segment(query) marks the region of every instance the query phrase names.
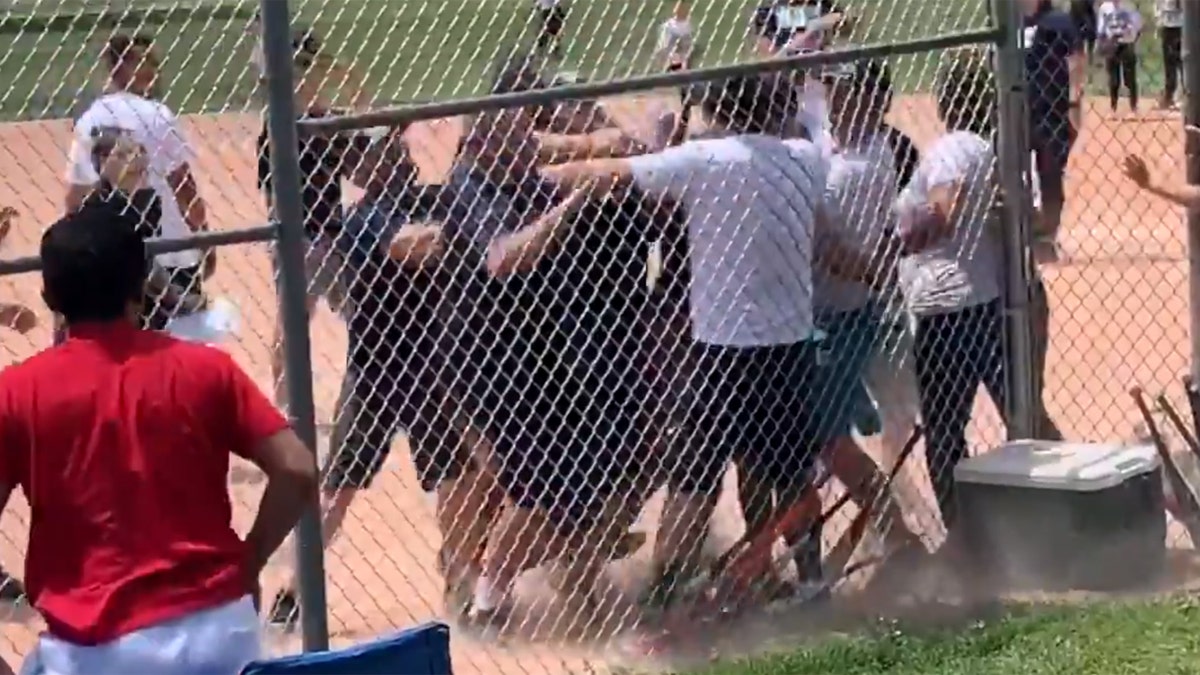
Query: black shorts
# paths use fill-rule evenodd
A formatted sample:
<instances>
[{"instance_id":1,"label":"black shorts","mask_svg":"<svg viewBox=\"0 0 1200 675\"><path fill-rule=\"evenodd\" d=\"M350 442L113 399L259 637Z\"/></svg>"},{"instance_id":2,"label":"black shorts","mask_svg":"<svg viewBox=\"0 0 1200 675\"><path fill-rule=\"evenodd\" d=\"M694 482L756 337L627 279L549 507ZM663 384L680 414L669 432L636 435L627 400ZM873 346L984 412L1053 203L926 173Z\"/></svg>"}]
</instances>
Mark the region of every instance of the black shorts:
<instances>
[{"instance_id":1,"label":"black shorts","mask_svg":"<svg viewBox=\"0 0 1200 675\"><path fill-rule=\"evenodd\" d=\"M464 388L456 398L492 441L492 465L499 485L516 506L543 510L552 522L568 530L588 527L614 493L631 492L643 469L643 436L650 397L634 351L637 345L615 344L596 334L590 341L581 333L559 332L564 341L528 339L502 330L502 337L485 331L464 351L459 382Z\"/></svg>"},{"instance_id":2,"label":"black shorts","mask_svg":"<svg viewBox=\"0 0 1200 675\"><path fill-rule=\"evenodd\" d=\"M673 451L679 464L671 479L672 489L688 494L717 493L728 462L747 467L779 491L794 492L806 483L823 441L816 421L812 419L812 398L821 392L811 392L813 382L819 382L816 342L807 341L788 345L739 348L697 344L696 368L686 393L686 426L675 435L680 447Z\"/></svg>"},{"instance_id":3,"label":"black shorts","mask_svg":"<svg viewBox=\"0 0 1200 675\"><path fill-rule=\"evenodd\" d=\"M557 38L561 35L565 27L566 17L566 10L560 6L549 9L544 9L538 10L541 24L541 33L546 36Z\"/></svg>"},{"instance_id":4,"label":"black shorts","mask_svg":"<svg viewBox=\"0 0 1200 675\"><path fill-rule=\"evenodd\" d=\"M324 482L327 491L349 488L367 488L381 469L389 453L396 434L401 428L406 431L416 473L423 491L432 493L442 481L458 478L471 462L471 447L464 437L458 420L453 419L454 405L433 377L424 375L425 369L402 363L401 359L422 358L400 350L395 360L386 366L360 367L348 359L341 397L342 408L337 415Z\"/></svg>"}]
</instances>

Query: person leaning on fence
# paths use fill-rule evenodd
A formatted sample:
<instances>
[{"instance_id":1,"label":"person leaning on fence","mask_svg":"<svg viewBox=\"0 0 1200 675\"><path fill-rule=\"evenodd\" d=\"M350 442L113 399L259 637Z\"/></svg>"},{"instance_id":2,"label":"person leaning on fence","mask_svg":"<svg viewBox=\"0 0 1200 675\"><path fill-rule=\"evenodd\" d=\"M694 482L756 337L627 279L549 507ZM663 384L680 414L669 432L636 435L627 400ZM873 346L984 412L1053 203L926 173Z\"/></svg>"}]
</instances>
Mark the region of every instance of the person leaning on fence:
<instances>
[{"instance_id":1,"label":"person leaning on fence","mask_svg":"<svg viewBox=\"0 0 1200 675\"><path fill-rule=\"evenodd\" d=\"M249 377L223 351L138 328L149 262L136 217L87 204L51 225L41 239L43 296L49 308L65 319L67 340L0 372L0 505L20 486L36 516L30 524L25 570L30 602L47 622L22 672L85 675L137 672L171 674L234 673L261 654L257 608L258 574L298 520L316 484L314 457ZM233 528L228 479L231 452L256 464L268 477L259 509L244 541Z\"/></svg>"},{"instance_id":2,"label":"person leaning on fence","mask_svg":"<svg viewBox=\"0 0 1200 675\"><path fill-rule=\"evenodd\" d=\"M791 147L763 131L779 127L777 102L769 84L754 76L699 87L693 96L710 130L707 135L657 153L624 159L583 160L542 170L564 190L593 184L595 191L633 184L649 195L667 194L688 213L688 244L692 277L690 312L698 366L687 394L688 420L676 437L688 447L678 450L679 469L669 482L671 490L656 543L657 597L666 601L676 579L693 571L728 461L734 460L740 471L754 472L761 490L740 497L759 504L776 498L780 509L787 509L803 494L820 442L810 412L809 385L816 369L811 280L814 249L826 247L848 276L868 276L869 263L834 237L821 236L821 245L814 246L827 169L818 149L810 143ZM740 180L727 180L735 172Z\"/></svg>"},{"instance_id":3,"label":"person leaning on fence","mask_svg":"<svg viewBox=\"0 0 1200 675\"><path fill-rule=\"evenodd\" d=\"M109 69L109 80L105 94L92 103L74 124L65 207L68 213L79 208L87 196L100 186L101 179L95 163L94 146L99 139L116 134L124 134L141 146L147 160L146 185L156 193L161 208L160 237L177 238L208 229L206 206L200 194L191 166L194 156L173 113L154 96L160 72L152 38L146 35L116 34L107 41L102 53L102 61ZM212 251L189 250L156 256L172 285L199 292L204 279L215 271L216 254Z\"/></svg>"},{"instance_id":4,"label":"person leaning on fence","mask_svg":"<svg viewBox=\"0 0 1200 675\"><path fill-rule=\"evenodd\" d=\"M306 249L305 264L308 316L312 316L318 301L324 298L334 313L345 314L346 292L340 278L340 271L344 263L333 245L341 228L343 184L358 161L361 142L367 138L359 133L328 132L302 134L299 143L299 166L302 178L301 195L304 226L309 245ZM312 31L302 30L293 35L294 66L298 83L295 100L297 110L302 117L313 118L338 114L341 110L331 107L330 99L321 89L326 71L317 65L324 62L319 39ZM264 195L269 211L273 212L272 172L267 119L264 117L262 130L257 140L258 184ZM272 353L272 374L275 385L275 402L282 406L286 398L286 383L284 379L281 324L276 322ZM353 91L355 100L366 95L359 87ZM277 258L272 254L272 263L277 265Z\"/></svg>"},{"instance_id":5,"label":"person leaning on fence","mask_svg":"<svg viewBox=\"0 0 1200 675\"><path fill-rule=\"evenodd\" d=\"M406 227L427 227L446 213L440 186L417 185L417 169L398 134L381 135L365 150L351 177L365 194L344 220L333 245L344 265L342 273L349 300L347 304L348 354L339 410L330 443L333 449L324 478L323 534L326 546L335 538L358 491L368 488L386 460L397 431L405 429L420 486L434 503L443 543L438 565L447 581L447 610L460 613L478 575L478 556L498 500L472 458L474 436L455 415L438 371L445 366L440 357L440 322L437 313L445 275L412 256L411 247L397 253L393 237ZM296 591L288 586L275 597L271 621L289 626L298 617Z\"/></svg>"},{"instance_id":6,"label":"person leaning on fence","mask_svg":"<svg viewBox=\"0 0 1200 675\"><path fill-rule=\"evenodd\" d=\"M915 323L914 354L925 434L926 464L946 529L953 533L957 514L954 466L967 456L966 428L971 416L977 389L984 384L999 410L1005 411L1004 321L1001 293L1003 250L992 207L996 192L993 145L995 92L987 55L977 50L963 50L952 55L939 70L936 88L938 118L948 130L927 148L913 180L897 202L900 215L899 236L905 252L900 264L901 288Z\"/></svg>"}]
</instances>

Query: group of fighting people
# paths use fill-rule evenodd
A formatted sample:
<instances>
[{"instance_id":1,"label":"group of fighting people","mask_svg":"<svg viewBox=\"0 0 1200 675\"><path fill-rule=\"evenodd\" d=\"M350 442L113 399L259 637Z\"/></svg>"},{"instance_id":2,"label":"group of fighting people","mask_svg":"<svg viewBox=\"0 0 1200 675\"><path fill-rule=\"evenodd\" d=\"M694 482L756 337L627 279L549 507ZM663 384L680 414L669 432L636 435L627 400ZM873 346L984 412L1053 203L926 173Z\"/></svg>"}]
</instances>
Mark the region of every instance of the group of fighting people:
<instances>
[{"instance_id":1,"label":"group of fighting people","mask_svg":"<svg viewBox=\"0 0 1200 675\"><path fill-rule=\"evenodd\" d=\"M448 612L486 624L504 623L520 573L553 561L556 587L599 601L607 595L602 570L639 541L629 530L650 495L665 485L669 494L655 539L653 600L669 603L674 589L697 572L701 548L727 466L736 466L739 499L749 532L807 496L820 472L831 472L863 507L877 508L886 542L898 550L924 550L890 495L882 494L883 473L854 437L886 431L894 454L919 416L925 428L927 462L943 521L952 532L955 516L953 466L967 454L966 427L981 383L1004 410L1000 240L994 226L994 92L986 52L967 51L947 59L938 78L938 115L947 130L919 159L908 137L885 123L893 95L888 65L869 59L836 69L717 81L682 92L684 108L652 143L636 140L605 117L593 101L484 111L469 119L444 185L422 185L400 129L305 134L301 149L312 302L324 294L347 323L350 348L324 485L325 541L333 539L357 491L370 486L399 430L405 430L422 489L435 498ZM795 532L797 583L773 579L782 595L822 578L820 533ZM493 76L492 94L553 86L528 57L505 61ZM272 620L291 623L300 609L296 592L287 587L273 599ZM767 15L757 38L773 54L794 38ZM301 86L300 108L310 117L335 112ZM296 40L301 69L309 68L320 47L308 35ZM362 188L362 200L342 213L342 180ZM266 134L260 140L260 183L270 191ZM648 284L646 263L653 258L662 272Z\"/></svg>"}]
</instances>

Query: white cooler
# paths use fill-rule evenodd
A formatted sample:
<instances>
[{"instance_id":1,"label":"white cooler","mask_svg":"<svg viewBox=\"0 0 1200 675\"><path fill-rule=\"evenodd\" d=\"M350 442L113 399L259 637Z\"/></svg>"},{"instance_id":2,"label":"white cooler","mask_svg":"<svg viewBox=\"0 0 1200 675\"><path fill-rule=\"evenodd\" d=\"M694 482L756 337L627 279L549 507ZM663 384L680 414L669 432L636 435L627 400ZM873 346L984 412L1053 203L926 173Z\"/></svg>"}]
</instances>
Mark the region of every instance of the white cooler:
<instances>
[{"instance_id":1,"label":"white cooler","mask_svg":"<svg viewBox=\"0 0 1200 675\"><path fill-rule=\"evenodd\" d=\"M1154 582L1162 570L1165 554L1166 523L1160 461L1153 446L1029 441L1014 441L982 455L964 460L954 469L959 491L961 534L979 570L994 588L1006 590L1132 590Z\"/></svg>"}]
</instances>

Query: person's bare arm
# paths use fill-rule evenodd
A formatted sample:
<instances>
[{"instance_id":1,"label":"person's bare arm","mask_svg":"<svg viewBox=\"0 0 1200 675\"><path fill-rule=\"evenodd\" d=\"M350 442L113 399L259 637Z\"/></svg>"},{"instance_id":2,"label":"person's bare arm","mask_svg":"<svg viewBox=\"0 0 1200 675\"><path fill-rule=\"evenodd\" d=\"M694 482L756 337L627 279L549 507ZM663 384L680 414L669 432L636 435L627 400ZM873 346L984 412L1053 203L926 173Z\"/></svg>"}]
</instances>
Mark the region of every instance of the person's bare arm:
<instances>
[{"instance_id":1,"label":"person's bare arm","mask_svg":"<svg viewBox=\"0 0 1200 675\"><path fill-rule=\"evenodd\" d=\"M387 255L392 259L398 261L407 269L418 269L437 262L444 251L444 242L441 223L434 222L430 223L410 223L399 228L391 240L385 244Z\"/></svg>"},{"instance_id":2,"label":"person's bare arm","mask_svg":"<svg viewBox=\"0 0 1200 675\"><path fill-rule=\"evenodd\" d=\"M895 258L887 251L883 251L884 255L864 253L845 241L831 220L831 216L824 207L819 207L816 212L816 224L814 228L814 258L819 267L835 277L851 281L856 281L879 287L886 286L890 281L890 276Z\"/></svg>"},{"instance_id":3,"label":"person's bare arm","mask_svg":"<svg viewBox=\"0 0 1200 675\"><path fill-rule=\"evenodd\" d=\"M619 158L603 158L568 162L541 168L541 174L564 189L573 189L586 183L592 184L592 188L596 194L605 194L620 185L632 181L632 168L629 161Z\"/></svg>"},{"instance_id":4,"label":"person's bare arm","mask_svg":"<svg viewBox=\"0 0 1200 675\"><path fill-rule=\"evenodd\" d=\"M529 271L544 257L553 253L568 230L572 218L581 206L595 193L593 183L584 182L556 206L538 218L533 224L510 234L499 236L490 243L486 263L489 274L495 278Z\"/></svg>"},{"instance_id":5,"label":"person's bare arm","mask_svg":"<svg viewBox=\"0 0 1200 675\"><path fill-rule=\"evenodd\" d=\"M264 568L272 555L282 544L314 496L317 485L317 472L314 456L292 429L287 428L261 441L252 454L252 461L266 476L267 481L254 522L246 538L250 557L250 571L256 575Z\"/></svg>"},{"instance_id":6,"label":"person's bare arm","mask_svg":"<svg viewBox=\"0 0 1200 675\"><path fill-rule=\"evenodd\" d=\"M183 213L185 221L192 232L207 232L209 228L206 203L200 193L197 182L189 164L185 163L176 168L167 178L169 184ZM216 269L217 255L215 249L202 249L203 259L202 272L204 279L212 276Z\"/></svg>"},{"instance_id":7,"label":"person's bare arm","mask_svg":"<svg viewBox=\"0 0 1200 675\"><path fill-rule=\"evenodd\" d=\"M73 213L79 210L82 206L87 196L96 189L96 185L90 185L68 184L64 200L64 213Z\"/></svg>"},{"instance_id":8,"label":"person's bare arm","mask_svg":"<svg viewBox=\"0 0 1200 675\"><path fill-rule=\"evenodd\" d=\"M958 197L961 191L961 183L955 183L930 187L927 204L914 213L906 214L902 219L900 238L905 253L910 254L922 251L952 235L954 222L963 207Z\"/></svg>"},{"instance_id":9,"label":"person's bare arm","mask_svg":"<svg viewBox=\"0 0 1200 675\"><path fill-rule=\"evenodd\" d=\"M540 160L547 163L557 163L596 158L611 158L646 152L646 146L616 127L607 127L584 134L565 134L543 133L538 134Z\"/></svg>"},{"instance_id":10,"label":"person's bare arm","mask_svg":"<svg viewBox=\"0 0 1200 675\"><path fill-rule=\"evenodd\" d=\"M1153 176L1144 160L1139 155L1129 155L1122 162L1122 173L1132 181L1141 189L1151 194L1188 209L1200 209L1200 185L1194 185L1181 182L1165 183Z\"/></svg>"}]
</instances>

